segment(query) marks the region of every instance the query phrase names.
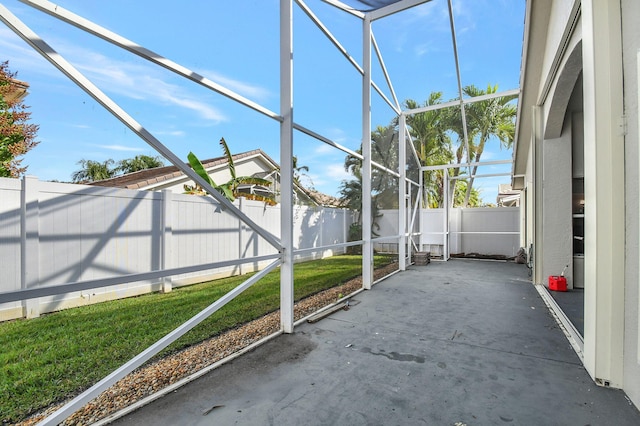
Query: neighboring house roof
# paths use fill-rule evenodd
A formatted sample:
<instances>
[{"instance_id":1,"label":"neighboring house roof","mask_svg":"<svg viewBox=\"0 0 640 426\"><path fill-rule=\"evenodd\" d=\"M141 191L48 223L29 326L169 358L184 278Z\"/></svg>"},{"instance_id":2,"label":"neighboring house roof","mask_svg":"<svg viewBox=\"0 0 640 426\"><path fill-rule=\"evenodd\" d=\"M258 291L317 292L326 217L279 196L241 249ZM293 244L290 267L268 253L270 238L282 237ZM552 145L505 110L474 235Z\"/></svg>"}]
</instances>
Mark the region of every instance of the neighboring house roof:
<instances>
[{"instance_id":1,"label":"neighboring house roof","mask_svg":"<svg viewBox=\"0 0 640 426\"><path fill-rule=\"evenodd\" d=\"M503 206L507 207L512 206L518 206L520 198L521 190L513 190L511 184L499 184L498 194L496 199L498 206Z\"/></svg>"},{"instance_id":2,"label":"neighboring house roof","mask_svg":"<svg viewBox=\"0 0 640 426\"><path fill-rule=\"evenodd\" d=\"M9 91L5 95L5 100L9 102L14 101L18 101L23 98L27 95L27 91L29 87L29 84L25 82L11 78L9 79L10 85Z\"/></svg>"},{"instance_id":3,"label":"neighboring house roof","mask_svg":"<svg viewBox=\"0 0 640 426\"><path fill-rule=\"evenodd\" d=\"M162 183L186 177L176 166L171 165L149 169L141 170L112 178L88 183L90 185L131 189L152 189ZM266 154L259 149L237 154L232 156L234 163L248 157L261 155L276 167L278 165ZM226 156L223 156L201 161L205 169L209 169L219 166L226 166L227 162Z\"/></svg>"},{"instance_id":4,"label":"neighboring house roof","mask_svg":"<svg viewBox=\"0 0 640 426\"><path fill-rule=\"evenodd\" d=\"M318 205L327 207L342 208L346 208L345 203L339 199L333 196L319 192L314 189L307 189L301 186L300 185L300 189L304 191L308 197L312 200Z\"/></svg>"},{"instance_id":5,"label":"neighboring house roof","mask_svg":"<svg viewBox=\"0 0 640 426\"><path fill-rule=\"evenodd\" d=\"M175 166L171 165L134 172L108 179L87 183L89 185L139 190L158 190L182 181L186 182L191 181ZM260 149L258 149L236 154L231 156L236 166L244 160L261 160L266 163L269 170L262 173L254 173L253 176L266 177L269 172L279 170L278 164ZM296 183L296 189L298 193L305 196L314 204L332 207L341 207L341 203L337 198L311 190L307 189ZM206 170L219 169L227 169L227 156L222 156L201 161Z\"/></svg>"}]
</instances>

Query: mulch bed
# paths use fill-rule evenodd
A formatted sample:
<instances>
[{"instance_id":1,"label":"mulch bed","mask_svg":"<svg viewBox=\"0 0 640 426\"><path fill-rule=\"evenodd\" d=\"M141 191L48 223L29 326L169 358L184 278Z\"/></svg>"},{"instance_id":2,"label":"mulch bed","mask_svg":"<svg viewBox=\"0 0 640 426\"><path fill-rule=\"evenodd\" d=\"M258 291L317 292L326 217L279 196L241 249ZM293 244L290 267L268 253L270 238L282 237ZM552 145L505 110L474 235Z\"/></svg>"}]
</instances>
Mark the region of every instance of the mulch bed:
<instances>
[{"instance_id":1,"label":"mulch bed","mask_svg":"<svg viewBox=\"0 0 640 426\"><path fill-rule=\"evenodd\" d=\"M137 369L108 389L62 423L64 425L86 425L94 423L135 403L198 371L219 361L280 330L280 319L279 310L236 328L167 356L151 364ZM310 296L295 303L294 310L295 321L303 318L339 300L342 295L348 295L362 288L362 277L357 277L343 284ZM43 411L18 424L22 426L34 425L65 404L61 403L49 407ZM380 279L398 269L398 263L393 263L374 271L374 280Z\"/></svg>"}]
</instances>

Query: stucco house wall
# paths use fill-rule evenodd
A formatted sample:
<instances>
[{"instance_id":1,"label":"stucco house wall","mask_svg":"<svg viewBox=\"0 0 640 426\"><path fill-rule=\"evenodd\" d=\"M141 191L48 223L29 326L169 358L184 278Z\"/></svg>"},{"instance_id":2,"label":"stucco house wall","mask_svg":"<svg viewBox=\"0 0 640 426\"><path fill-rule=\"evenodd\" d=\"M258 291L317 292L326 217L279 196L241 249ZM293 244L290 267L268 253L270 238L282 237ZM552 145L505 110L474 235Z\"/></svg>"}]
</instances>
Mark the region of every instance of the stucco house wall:
<instances>
[{"instance_id":1,"label":"stucco house wall","mask_svg":"<svg viewBox=\"0 0 640 426\"><path fill-rule=\"evenodd\" d=\"M640 189L640 178L639 174L640 160L639 142L640 138L639 124L640 118L639 108L640 90L640 2L633 0L623 0L621 4L622 8L622 25L624 82L625 142L625 233L626 248L624 309L625 313L624 346L624 389L637 406L640 406L640 280L639 268L640 262L639 239L640 232L639 221L640 205L639 201Z\"/></svg>"},{"instance_id":2,"label":"stucco house wall","mask_svg":"<svg viewBox=\"0 0 640 426\"><path fill-rule=\"evenodd\" d=\"M597 384L623 389L636 406L640 406L640 315L639 232L640 188L639 116L638 109L640 69L640 2L633 0L568 0L545 2L529 0L527 6L521 87L512 186L525 191L522 206L524 244L533 251L535 261L533 278L536 284L543 287L549 274L557 274L560 264L575 257L576 245L567 244L567 237L576 232L576 213L583 213L584 251L584 268L575 267L583 273L584 287L584 333L580 355L587 370ZM583 209L575 203L584 202Z\"/></svg>"}]
</instances>

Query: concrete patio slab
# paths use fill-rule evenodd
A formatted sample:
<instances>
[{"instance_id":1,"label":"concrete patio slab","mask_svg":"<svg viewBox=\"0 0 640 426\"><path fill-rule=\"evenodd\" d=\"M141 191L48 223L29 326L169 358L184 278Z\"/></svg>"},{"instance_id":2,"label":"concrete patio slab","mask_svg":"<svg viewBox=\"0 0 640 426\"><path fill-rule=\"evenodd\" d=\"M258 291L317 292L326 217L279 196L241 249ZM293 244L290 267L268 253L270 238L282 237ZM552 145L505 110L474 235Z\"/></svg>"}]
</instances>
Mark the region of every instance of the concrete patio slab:
<instances>
[{"instance_id":1,"label":"concrete patio slab","mask_svg":"<svg viewBox=\"0 0 640 426\"><path fill-rule=\"evenodd\" d=\"M348 311L340 311L314 324L306 323L297 327L294 334L280 336L174 392L114 422L121 425L410 425L640 425L640 414L621 391L596 386L587 374L569 343L528 278L526 267L514 263L452 260L418 267L396 274L356 297Z\"/></svg>"}]
</instances>

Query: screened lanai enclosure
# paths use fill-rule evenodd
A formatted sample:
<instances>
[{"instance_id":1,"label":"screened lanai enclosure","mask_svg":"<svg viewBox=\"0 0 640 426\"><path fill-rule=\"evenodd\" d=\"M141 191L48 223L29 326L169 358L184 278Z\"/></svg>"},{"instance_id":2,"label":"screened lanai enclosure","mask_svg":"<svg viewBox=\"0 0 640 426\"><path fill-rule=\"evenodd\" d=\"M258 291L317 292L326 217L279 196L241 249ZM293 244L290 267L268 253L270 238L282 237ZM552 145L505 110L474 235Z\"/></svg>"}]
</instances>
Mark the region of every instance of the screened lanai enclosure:
<instances>
[{"instance_id":1,"label":"screened lanai enclosure","mask_svg":"<svg viewBox=\"0 0 640 426\"><path fill-rule=\"evenodd\" d=\"M519 96L519 89L484 91L478 97L469 95L459 52L455 0L406 0L392 1L326 0L320 1L284 0L268 2L270 13L254 34L248 27L239 28L242 34L217 34L215 26L199 29L218 40L259 46L245 56L264 55L265 71L279 91L262 97L256 90L250 95L228 79L196 71L181 64L188 55L195 55L198 70L212 65L202 59L210 54L193 39L194 49L171 58L163 56L163 45L154 45L152 36L141 42L101 25L101 14L76 12L44 0L23 0L23 4L43 13L36 25L28 25L9 8L0 4L0 19L33 50L89 96L94 107L103 109L180 171L203 188L212 199L203 207L249 233L253 245L261 250L241 250L220 261L186 265L160 261L147 271L82 279L82 273L62 284L38 286L28 271L20 288L0 293L0 303L18 303L28 310L37 299L138 281L155 280L204 270L260 263L260 271L159 340L49 416L41 424L58 424L123 377L141 366L272 271L280 269L280 334L294 332L294 283L295 259L309 254L338 253L357 246L362 252L362 288L369 291L374 283L374 245L383 243L392 244L397 252L397 271L405 271L416 251L425 251L425 237L437 234L443 260L450 257L450 239L465 232L449 228L455 181L511 176L511 170L493 171L493 166L511 167L511 160L480 161L471 156L473 138L468 127L469 113L475 104L500 99L513 104ZM258 223L265 212L249 213L227 198L185 163L185 158L164 142L165 134L146 126L138 110L125 109L109 92L109 79L97 82L87 76L87 69L75 66L56 49L61 40L38 35L37 25L51 21L73 27L73 34L98 40L116 56L135 57L199 88L202 99L214 100L243 120L233 126L264 128L264 138L278 139L276 160L279 164L279 222L268 229ZM419 19L430 14L438 14L439 30L447 29L448 42L441 60L457 89L452 100L410 104L399 99L394 88L394 81L376 35L376 26L397 26L405 19ZM299 158L302 147L311 147L318 157L340 154L344 159L344 168L351 172L357 215L361 234L355 239L346 234L305 246L293 224L298 213L294 192L302 177L292 159ZM458 140L458 154L439 164L429 160L436 154L422 151L410 124L434 111L453 111L449 115L458 119L456 134L449 132L448 137ZM24 243L21 262L27 265L33 260L38 228L27 217L23 223ZM321 93L337 90L322 108L336 113L336 122L321 122L314 110L321 101L306 93L310 84ZM298 30L303 24L333 52L315 62L310 40L297 41ZM380 209L396 210L394 232L380 235L377 224ZM425 219L422 211L434 206L428 195L436 181L439 189L439 219ZM355 143L332 130L348 122L360 130ZM345 41L321 17L332 16L341 23L340 32L349 36ZM176 19L170 31L182 32L186 23ZM355 97L340 91L344 84L357 88ZM55 203L40 202L40 210L57 209ZM160 216L148 226L167 226ZM162 6L148 4L150 17ZM242 22L246 4L237 11L238 22ZM157 248L161 259L168 258L161 243ZM153 27L155 22L140 18L141 25ZM504 232L505 236L519 238L516 232ZM131 203L143 203L143 196ZM124 216L133 209L125 206Z\"/></svg>"}]
</instances>

